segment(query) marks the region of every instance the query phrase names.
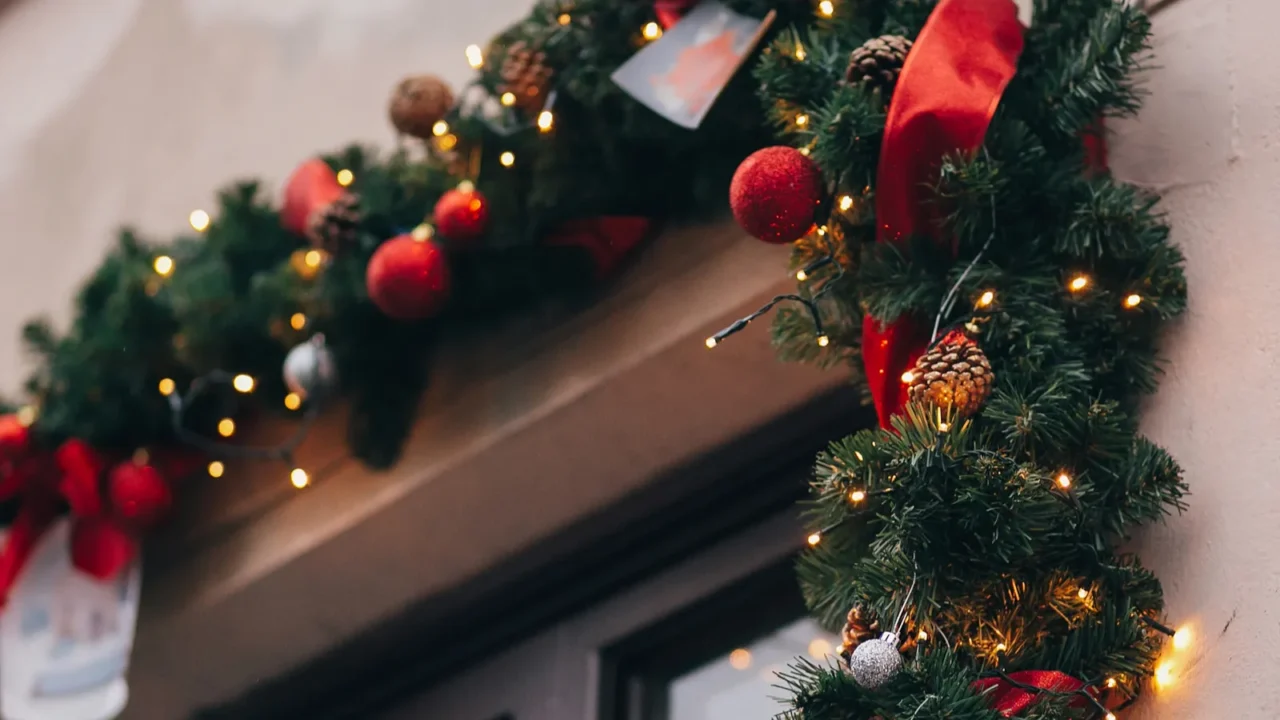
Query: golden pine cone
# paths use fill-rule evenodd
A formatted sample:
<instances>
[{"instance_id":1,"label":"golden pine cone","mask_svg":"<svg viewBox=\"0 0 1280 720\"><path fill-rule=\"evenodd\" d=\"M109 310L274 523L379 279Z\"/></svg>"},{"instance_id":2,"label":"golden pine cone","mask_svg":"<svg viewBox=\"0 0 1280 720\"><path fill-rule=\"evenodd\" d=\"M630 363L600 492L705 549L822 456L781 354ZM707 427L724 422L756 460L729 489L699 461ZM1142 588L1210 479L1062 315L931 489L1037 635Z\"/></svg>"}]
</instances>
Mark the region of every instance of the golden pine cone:
<instances>
[{"instance_id":1,"label":"golden pine cone","mask_svg":"<svg viewBox=\"0 0 1280 720\"><path fill-rule=\"evenodd\" d=\"M328 205L312 213L308 219L306 234L307 238L314 247L336 254L356 240L362 218L359 197L353 193L347 192Z\"/></svg>"},{"instance_id":2,"label":"golden pine cone","mask_svg":"<svg viewBox=\"0 0 1280 720\"><path fill-rule=\"evenodd\" d=\"M895 35L885 35L869 40L852 52L846 74L846 82L862 86L868 89L880 91L886 100L893 92L908 54L912 47L912 41L906 37Z\"/></svg>"},{"instance_id":3,"label":"golden pine cone","mask_svg":"<svg viewBox=\"0 0 1280 720\"><path fill-rule=\"evenodd\" d=\"M858 645L865 641L877 638L881 636L880 623L870 613L860 606L854 606L848 613L846 624L842 632L842 641L838 653L847 663L849 658Z\"/></svg>"},{"instance_id":4,"label":"golden pine cone","mask_svg":"<svg viewBox=\"0 0 1280 720\"><path fill-rule=\"evenodd\" d=\"M392 124L399 133L424 140L432 137L433 126L445 117L454 105L454 98L451 88L441 79L433 75L409 76L399 83L393 93L389 107L389 116Z\"/></svg>"},{"instance_id":5,"label":"golden pine cone","mask_svg":"<svg viewBox=\"0 0 1280 720\"><path fill-rule=\"evenodd\" d=\"M543 52L519 41L512 44L508 49L501 68L502 83L498 89L501 94L511 93L514 97L514 106L531 116L541 111L544 107L555 71L546 63L546 58Z\"/></svg>"},{"instance_id":6,"label":"golden pine cone","mask_svg":"<svg viewBox=\"0 0 1280 720\"><path fill-rule=\"evenodd\" d=\"M945 413L956 412L961 417L971 415L980 410L990 396L994 378L988 358L976 342L960 331L952 331L920 358L911 374L909 393L912 402L923 402L939 408Z\"/></svg>"}]
</instances>

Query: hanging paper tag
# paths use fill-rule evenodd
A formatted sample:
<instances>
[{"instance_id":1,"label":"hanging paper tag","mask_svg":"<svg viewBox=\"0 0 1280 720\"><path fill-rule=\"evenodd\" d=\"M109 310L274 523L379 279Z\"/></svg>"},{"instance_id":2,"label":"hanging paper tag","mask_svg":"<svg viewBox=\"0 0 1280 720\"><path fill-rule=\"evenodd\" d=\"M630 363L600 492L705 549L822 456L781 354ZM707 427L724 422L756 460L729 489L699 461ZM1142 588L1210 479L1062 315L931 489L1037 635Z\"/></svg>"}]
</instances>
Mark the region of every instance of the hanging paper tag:
<instances>
[{"instance_id":1,"label":"hanging paper tag","mask_svg":"<svg viewBox=\"0 0 1280 720\"><path fill-rule=\"evenodd\" d=\"M5 720L109 720L124 710L128 695L125 676L136 625L141 573L137 561L111 581L102 582L75 569L71 564L69 521L63 518L44 534L19 579L0 618L0 716Z\"/></svg>"},{"instance_id":2,"label":"hanging paper tag","mask_svg":"<svg viewBox=\"0 0 1280 720\"><path fill-rule=\"evenodd\" d=\"M777 15L773 10L762 20L739 15L716 0L703 0L660 38L641 50L613 73L612 79L632 97L678 125L691 129L697 128L718 96L758 43Z\"/></svg>"}]
</instances>

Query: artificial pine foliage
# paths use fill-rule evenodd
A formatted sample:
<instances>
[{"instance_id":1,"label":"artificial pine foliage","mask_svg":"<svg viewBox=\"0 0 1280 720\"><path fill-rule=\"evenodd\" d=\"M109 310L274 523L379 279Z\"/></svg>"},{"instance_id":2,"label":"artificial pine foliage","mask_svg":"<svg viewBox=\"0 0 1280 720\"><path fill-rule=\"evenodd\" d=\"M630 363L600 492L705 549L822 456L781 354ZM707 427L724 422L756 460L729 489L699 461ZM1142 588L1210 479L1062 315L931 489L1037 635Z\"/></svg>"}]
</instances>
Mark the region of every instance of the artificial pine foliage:
<instances>
[{"instance_id":1,"label":"artificial pine foliage","mask_svg":"<svg viewBox=\"0 0 1280 720\"><path fill-rule=\"evenodd\" d=\"M233 184L220 194L207 231L158 242L125 230L78 296L70 327L57 329L41 319L28 324L23 334L37 367L25 386L41 412L34 431L46 448L76 436L109 453L174 443L168 403L156 390L160 379L171 378L179 388L215 368L251 374L259 383L249 402L283 415L281 365L286 352L315 332L323 332L338 361L342 390L351 402L350 438L354 455L377 467L392 465L417 413L432 349L461 333L492 331L505 318L543 302L580 300L593 284L594 269L583 251L541 244L544 234L566 221L603 215L636 215L663 218L722 212L727 185L737 161L769 142L769 132L757 109L751 75L740 72L696 132L678 128L629 97L609 77L644 44L639 29L655 18L651 3L632 0L540 0L530 12L488 44L475 84L497 99L511 78L503 76L504 60L513 50L539 59L538 82L550 78L556 94L554 129L546 134L513 108L500 119L465 112L465 98L445 118L460 154L453 163L441 153L425 159L417 140L388 155L352 147L325 158L332 168L352 170L361 215L336 217L338 230L358 230L362 241L336 243L320 272L299 273L295 252L307 249L307 240L282 230L277 206L255 181ZM389 320L369 302L364 271L377 242L408 232L429 217L439 197L468 178L488 201L489 221L483 240L449 255L452 296L442 318L408 324ZM760 17L776 5L783 24L809 16L808 4L789 0L730 0L733 9ZM235 398L212 398L187 414L194 429L210 431L217 419L236 409ZM434 88L436 100L421 117L398 117L403 130L428 140L446 88ZM161 254L173 258L173 272L159 277L152 264ZM518 158L509 169L498 160L504 150ZM296 312L308 319L301 330L289 322ZM437 68L405 68L406 72L431 72Z\"/></svg>"},{"instance_id":2,"label":"artificial pine foliage","mask_svg":"<svg viewBox=\"0 0 1280 720\"><path fill-rule=\"evenodd\" d=\"M783 676L791 719L820 720L891 718L994 720L1002 716L972 684L976 680L1026 670L1058 670L1106 692L1113 706L1134 699L1148 683L1166 640L1147 621L1162 619L1163 595L1157 578L1115 547L1136 527L1182 509L1186 488L1171 456L1136 433L1138 402L1157 386L1159 331L1186 306L1182 260L1153 198L1087 165L1082 138L1097 131L1098 119L1132 114L1140 101L1138 75L1147 60L1149 21L1141 11L1111 0L1038 0L1018 69L978 152L945 158L932 187L956 250L922 239L901 245L875 243L874 186L888 100L883 95L841 82L850 54L871 38L892 33L914 39L936 3L931 0L870 0L840 5L836 17L781 33L754 67L762 98L786 141L808 150L834 190L826 234L796 242L792 267L813 268L799 290L818 304L829 343L819 346L809 314L793 310L775 316L774 339L784 357L825 365L848 364L863 385L860 330L864 314L888 322L909 314L933 322L949 290L958 283L958 302L938 319L942 331L968 325L995 373L990 399L972 418L947 417L926 403L911 404L888 430L867 430L834 443L817 461L809 520L824 533L799 561L799 577L810 609L834 633L844 627L852 607L877 618L894 618L905 606L908 628L926 628L929 637L905 655L905 671L878 691L860 688L846 670L802 661ZM1039 720L1101 716L1097 708L1072 706L1074 698L1046 693L1018 717ZM788 120L802 111L813 118L800 132Z\"/></svg>"}]
</instances>

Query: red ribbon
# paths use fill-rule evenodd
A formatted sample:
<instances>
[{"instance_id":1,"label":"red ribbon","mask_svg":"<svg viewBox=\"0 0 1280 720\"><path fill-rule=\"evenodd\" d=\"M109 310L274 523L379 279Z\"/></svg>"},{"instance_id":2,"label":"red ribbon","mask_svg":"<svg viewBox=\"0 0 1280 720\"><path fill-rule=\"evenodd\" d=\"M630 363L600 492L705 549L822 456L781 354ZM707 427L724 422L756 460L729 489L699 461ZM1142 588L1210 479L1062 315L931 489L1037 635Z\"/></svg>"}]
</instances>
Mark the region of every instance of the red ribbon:
<instances>
[{"instance_id":1,"label":"red ribbon","mask_svg":"<svg viewBox=\"0 0 1280 720\"><path fill-rule=\"evenodd\" d=\"M942 0L932 13L908 54L890 105L877 173L876 206L877 241L899 243L921 233L946 243L929 191L944 156L957 151L972 151L979 148L1005 88L1014 75L1023 44L1023 28L1012 0ZM866 373L881 426L889 428L891 417L903 409L907 396L901 376L925 351L930 331L918 321L903 316L885 326L870 316L863 319L863 350Z\"/></svg>"},{"instance_id":2,"label":"red ribbon","mask_svg":"<svg viewBox=\"0 0 1280 720\"><path fill-rule=\"evenodd\" d=\"M979 693L988 693L987 698L992 702L992 708L998 711L1005 717L1011 717L1028 709L1040 699L1040 693L1028 691L1009 682L1001 677L979 679L970 686ZM1018 683L1048 691L1066 693L1078 691L1084 687L1083 682L1062 672L1031 670L1008 674L1009 678ZM1081 697L1070 703L1074 708L1085 704L1085 699Z\"/></svg>"},{"instance_id":3,"label":"red ribbon","mask_svg":"<svg viewBox=\"0 0 1280 720\"><path fill-rule=\"evenodd\" d=\"M322 159L310 159L297 168L286 184L280 216L283 227L291 232L301 235L306 234L309 220L313 213L323 210L343 196L347 192L339 183L335 172Z\"/></svg>"},{"instance_id":4,"label":"red ribbon","mask_svg":"<svg viewBox=\"0 0 1280 720\"><path fill-rule=\"evenodd\" d=\"M0 607L7 603L8 596L39 541L61 513L61 500L69 505L73 520L70 543L73 566L100 580L112 578L128 566L136 554L136 543L132 534L111 515L100 491L100 479L107 463L102 456L82 441L73 439L62 444L51 456L34 450L26 428L13 425L17 422L11 417L0 418L0 461L3 465L3 476L0 480L0 501L21 495L22 505L0 552Z\"/></svg>"},{"instance_id":5,"label":"red ribbon","mask_svg":"<svg viewBox=\"0 0 1280 720\"><path fill-rule=\"evenodd\" d=\"M590 255L597 279L602 280L611 275L630 252L648 237L653 226L651 218L636 216L603 216L569 221L559 226L544 241L547 245L575 247L583 249Z\"/></svg>"},{"instance_id":6,"label":"red ribbon","mask_svg":"<svg viewBox=\"0 0 1280 720\"><path fill-rule=\"evenodd\" d=\"M700 0L654 0L654 13L664 30L668 30L676 24Z\"/></svg>"}]
</instances>

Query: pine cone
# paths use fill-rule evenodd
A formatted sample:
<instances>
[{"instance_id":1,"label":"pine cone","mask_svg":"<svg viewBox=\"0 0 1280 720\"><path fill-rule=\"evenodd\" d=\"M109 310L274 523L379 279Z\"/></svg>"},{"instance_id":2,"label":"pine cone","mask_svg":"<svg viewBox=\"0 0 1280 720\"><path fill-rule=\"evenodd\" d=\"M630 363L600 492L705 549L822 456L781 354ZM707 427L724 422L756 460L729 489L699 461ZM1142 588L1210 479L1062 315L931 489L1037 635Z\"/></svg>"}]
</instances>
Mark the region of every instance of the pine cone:
<instances>
[{"instance_id":1,"label":"pine cone","mask_svg":"<svg viewBox=\"0 0 1280 720\"><path fill-rule=\"evenodd\" d=\"M454 96L448 85L438 77L430 75L406 77L397 86L392 96L389 108L389 117L396 130L402 134L424 140L432 137L434 125L445 117L454 104Z\"/></svg>"},{"instance_id":2,"label":"pine cone","mask_svg":"<svg viewBox=\"0 0 1280 720\"><path fill-rule=\"evenodd\" d=\"M960 331L952 331L918 360L912 375L909 392L911 401L928 403L948 413L954 409L962 418L980 410L990 395L994 378L988 358L976 342Z\"/></svg>"},{"instance_id":3,"label":"pine cone","mask_svg":"<svg viewBox=\"0 0 1280 720\"><path fill-rule=\"evenodd\" d=\"M880 637L881 633L879 622L860 606L854 606L848 613L846 624L842 632L842 641L838 653L847 663L849 658L858 645L866 641Z\"/></svg>"},{"instance_id":4,"label":"pine cone","mask_svg":"<svg viewBox=\"0 0 1280 720\"><path fill-rule=\"evenodd\" d=\"M885 35L869 40L852 52L846 74L846 82L872 90L878 90L886 100L890 97L896 85L906 58L912 46L912 41L902 36L892 35Z\"/></svg>"},{"instance_id":5,"label":"pine cone","mask_svg":"<svg viewBox=\"0 0 1280 720\"><path fill-rule=\"evenodd\" d=\"M555 72L546 62L545 53L529 46L523 42L515 42L508 49L501 70L502 83L499 88L500 94L511 93L515 99L514 106L531 116L542 110Z\"/></svg>"},{"instance_id":6,"label":"pine cone","mask_svg":"<svg viewBox=\"0 0 1280 720\"><path fill-rule=\"evenodd\" d=\"M362 216L359 197L353 193L347 192L330 204L312 213L308 219L306 235L313 246L327 251L332 254L336 254L356 240Z\"/></svg>"}]
</instances>

